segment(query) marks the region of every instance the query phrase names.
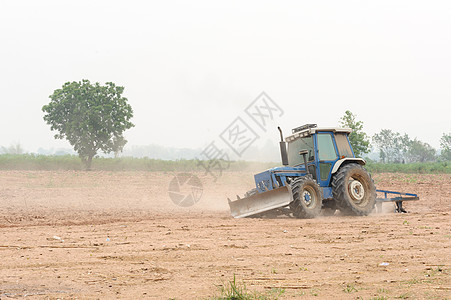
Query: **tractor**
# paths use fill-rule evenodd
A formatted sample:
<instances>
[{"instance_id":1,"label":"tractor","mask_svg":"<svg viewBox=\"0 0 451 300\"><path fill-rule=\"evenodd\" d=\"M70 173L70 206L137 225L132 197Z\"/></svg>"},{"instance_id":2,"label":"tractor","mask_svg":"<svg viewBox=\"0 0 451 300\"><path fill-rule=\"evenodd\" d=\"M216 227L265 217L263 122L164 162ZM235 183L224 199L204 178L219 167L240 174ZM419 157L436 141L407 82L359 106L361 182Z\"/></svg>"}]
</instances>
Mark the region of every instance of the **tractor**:
<instances>
[{"instance_id":1,"label":"tractor","mask_svg":"<svg viewBox=\"0 0 451 300\"><path fill-rule=\"evenodd\" d=\"M254 175L256 187L246 193L244 198L237 197L235 201L228 200L232 216L236 218L285 215L300 218L313 218L319 216L321 212L326 215L334 214L337 209L346 215L366 216L372 212L377 202L380 210L382 203L392 201L396 203L396 211L405 212L402 206L402 201L419 199L416 194L394 192L382 190L377 190L371 176L363 167L366 163L364 159L355 157L352 147L349 141L349 134L353 131L348 128L318 128L316 124L307 124L293 129L291 135L284 140L282 130L278 127L281 139L280 144L282 167L276 167ZM385 193L385 198L377 198L377 192ZM395 198L387 198L388 194L397 194Z\"/></svg>"}]
</instances>

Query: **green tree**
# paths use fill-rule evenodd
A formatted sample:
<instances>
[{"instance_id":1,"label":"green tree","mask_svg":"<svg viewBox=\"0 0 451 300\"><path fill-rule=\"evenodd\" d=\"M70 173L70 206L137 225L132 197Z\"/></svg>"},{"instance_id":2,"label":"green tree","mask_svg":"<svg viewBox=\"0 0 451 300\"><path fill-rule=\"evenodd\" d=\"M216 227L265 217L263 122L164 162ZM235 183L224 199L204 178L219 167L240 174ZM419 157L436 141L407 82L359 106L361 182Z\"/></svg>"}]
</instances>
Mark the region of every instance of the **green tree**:
<instances>
[{"instance_id":1,"label":"green tree","mask_svg":"<svg viewBox=\"0 0 451 300\"><path fill-rule=\"evenodd\" d=\"M423 162L436 161L436 150L426 143L420 141L416 138L412 141L407 134L402 135L398 132L394 132L388 129L384 129L373 136L373 142L379 150L382 162L387 163Z\"/></svg>"},{"instance_id":2,"label":"green tree","mask_svg":"<svg viewBox=\"0 0 451 300\"><path fill-rule=\"evenodd\" d=\"M451 133L446 134L444 133L441 138L440 142L441 150L441 156L444 160L451 161Z\"/></svg>"},{"instance_id":3,"label":"green tree","mask_svg":"<svg viewBox=\"0 0 451 300\"><path fill-rule=\"evenodd\" d=\"M399 163L406 161L406 154L408 150L410 142L410 137L406 134L402 135L389 129L382 129L379 133L375 134L372 138L373 142L380 152L380 157L383 163L392 163L390 162Z\"/></svg>"},{"instance_id":4,"label":"green tree","mask_svg":"<svg viewBox=\"0 0 451 300\"><path fill-rule=\"evenodd\" d=\"M8 147L1 146L0 149L0 153L7 154L23 154L24 152L22 147L19 142L15 144L12 144Z\"/></svg>"},{"instance_id":5,"label":"green tree","mask_svg":"<svg viewBox=\"0 0 451 300\"><path fill-rule=\"evenodd\" d=\"M49 104L43 106L42 110L45 114L43 119L51 126L51 130L59 132L54 137L57 139L67 139L79 156L85 165L88 171L91 167L92 159L97 153L100 150L106 153L122 151L126 141L123 136L124 131L134 126L130 121L133 115L132 107L127 103L128 99L122 96L125 87L116 86L113 82L108 82L103 86L98 83L91 84L89 80L83 80L78 82L68 82L63 85L61 89L56 90L49 96L51 100Z\"/></svg>"},{"instance_id":6,"label":"green tree","mask_svg":"<svg viewBox=\"0 0 451 300\"><path fill-rule=\"evenodd\" d=\"M396 144L398 148L396 152L397 154L396 158L396 162L400 162L404 163L408 161L409 159L409 152L413 144L412 145L413 142L407 134L402 135L398 133L394 133L396 134Z\"/></svg>"},{"instance_id":7,"label":"green tree","mask_svg":"<svg viewBox=\"0 0 451 300\"><path fill-rule=\"evenodd\" d=\"M344 127L352 129L352 133L349 135L349 139L356 157L359 157L366 153L370 152L370 143L369 139L367 135L363 130L363 121L356 121L356 116L351 112L348 109L340 120L340 125Z\"/></svg>"},{"instance_id":8,"label":"green tree","mask_svg":"<svg viewBox=\"0 0 451 300\"><path fill-rule=\"evenodd\" d=\"M415 138L415 139L409 142L408 151L407 150L407 155L409 162L426 162L435 161L436 159L436 151L433 147L426 143L420 141Z\"/></svg>"}]
</instances>

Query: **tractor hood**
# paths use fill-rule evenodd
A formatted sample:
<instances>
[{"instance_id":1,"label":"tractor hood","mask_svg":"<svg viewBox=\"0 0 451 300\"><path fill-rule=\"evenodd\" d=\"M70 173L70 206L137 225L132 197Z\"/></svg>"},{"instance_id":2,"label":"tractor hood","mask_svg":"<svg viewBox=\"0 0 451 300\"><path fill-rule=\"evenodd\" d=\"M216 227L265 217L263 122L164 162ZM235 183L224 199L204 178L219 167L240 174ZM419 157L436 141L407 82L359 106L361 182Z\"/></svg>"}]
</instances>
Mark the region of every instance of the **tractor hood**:
<instances>
[{"instance_id":1,"label":"tractor hood","mask_svg":"<svg viewBox=\"0 0 451 300\"><path fill-rule=\"evenodd\" d=\"M254 175L257 190L261 193L267 191L277 188L286 184L282 182L278 182L276 178L297 177L305 175L305 168L301 167L275 167Z\"/></svg>"},{"instance_id":2,"label":"tractor hood","mask_svg":"<svg viewBox=\"0 0 451 300\"><path fill-rule=\"evenodd\" d=\"M272 168L266 171L269 171L275 173L281 173L292 172L300 172L305 173L305 167L303 166L293 167L286 166L282 167L278 167Z\"/></svg>"}]
</instances>

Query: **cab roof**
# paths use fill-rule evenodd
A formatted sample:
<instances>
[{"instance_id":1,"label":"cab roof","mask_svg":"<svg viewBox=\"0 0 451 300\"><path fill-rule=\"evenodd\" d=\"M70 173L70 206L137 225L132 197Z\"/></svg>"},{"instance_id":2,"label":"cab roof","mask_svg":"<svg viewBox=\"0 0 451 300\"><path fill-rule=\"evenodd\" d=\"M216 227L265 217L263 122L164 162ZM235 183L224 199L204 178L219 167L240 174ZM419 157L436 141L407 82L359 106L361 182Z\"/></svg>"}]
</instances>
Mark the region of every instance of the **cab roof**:
<instances>
[{"instance_id":1,"label":"cab roof","mask_svg":"<svg viewBox=\"0 0 451 300\"><path fill-rule=\"evenodd\" d=\"M350 134L353 130L350 128L327 127L325 127L320 128L314 127L316 128L309 128L296 132L293 134L285 138L286 143L287 142L291 142L299 138L310 136L318 132L326 132L341 133L345 133Z\"/></svg>"}]
</instances>

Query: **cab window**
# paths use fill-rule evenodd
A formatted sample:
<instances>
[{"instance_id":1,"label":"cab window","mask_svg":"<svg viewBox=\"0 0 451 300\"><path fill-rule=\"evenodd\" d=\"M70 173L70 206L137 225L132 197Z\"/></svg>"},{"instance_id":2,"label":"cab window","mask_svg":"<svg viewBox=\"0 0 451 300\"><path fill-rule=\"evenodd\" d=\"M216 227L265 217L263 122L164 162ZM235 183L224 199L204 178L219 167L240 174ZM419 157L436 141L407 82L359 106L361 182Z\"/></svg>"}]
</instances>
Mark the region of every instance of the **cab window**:
<instances>
[{"instance_id":1,"label":"cab window","mask_svg":"<svg viewBox=\"0 0 451 300\"><path fill-rule=\"evenodd\" d=\"M299 151L303 150L307 150L308 151L307 158L308 161L313 161L314 159L313 140L311 136L309 137L300 138L296 140L289 143L288 144L288 159L290 166L297 166L304 163L303 156L299 155Z\"/></svg>"},{"instance_id":2,"label":"cab window","mask_svg":"<svg viewBox=\"0 0 451 300\"><path fill-rule=\"evenodd\" d=\"M331 134L327 133L319 133L317 137L318 142L319 158L320 161L325 161L336 160L337 158L338 157L333 143Z\"/></svg>"},{"instance_id":3,"label":"cab window","mask_svg":"<svg viewBox=\"0 0 451 300\"><path fill-rule=\"evenodd\" d=\"M342 157L343 156L348 158L353 157L353 154L350 145L348 141L347 136L345 133L337 133L335 136L336 142L340 157Z\"/></svg>"}]
</instances>

